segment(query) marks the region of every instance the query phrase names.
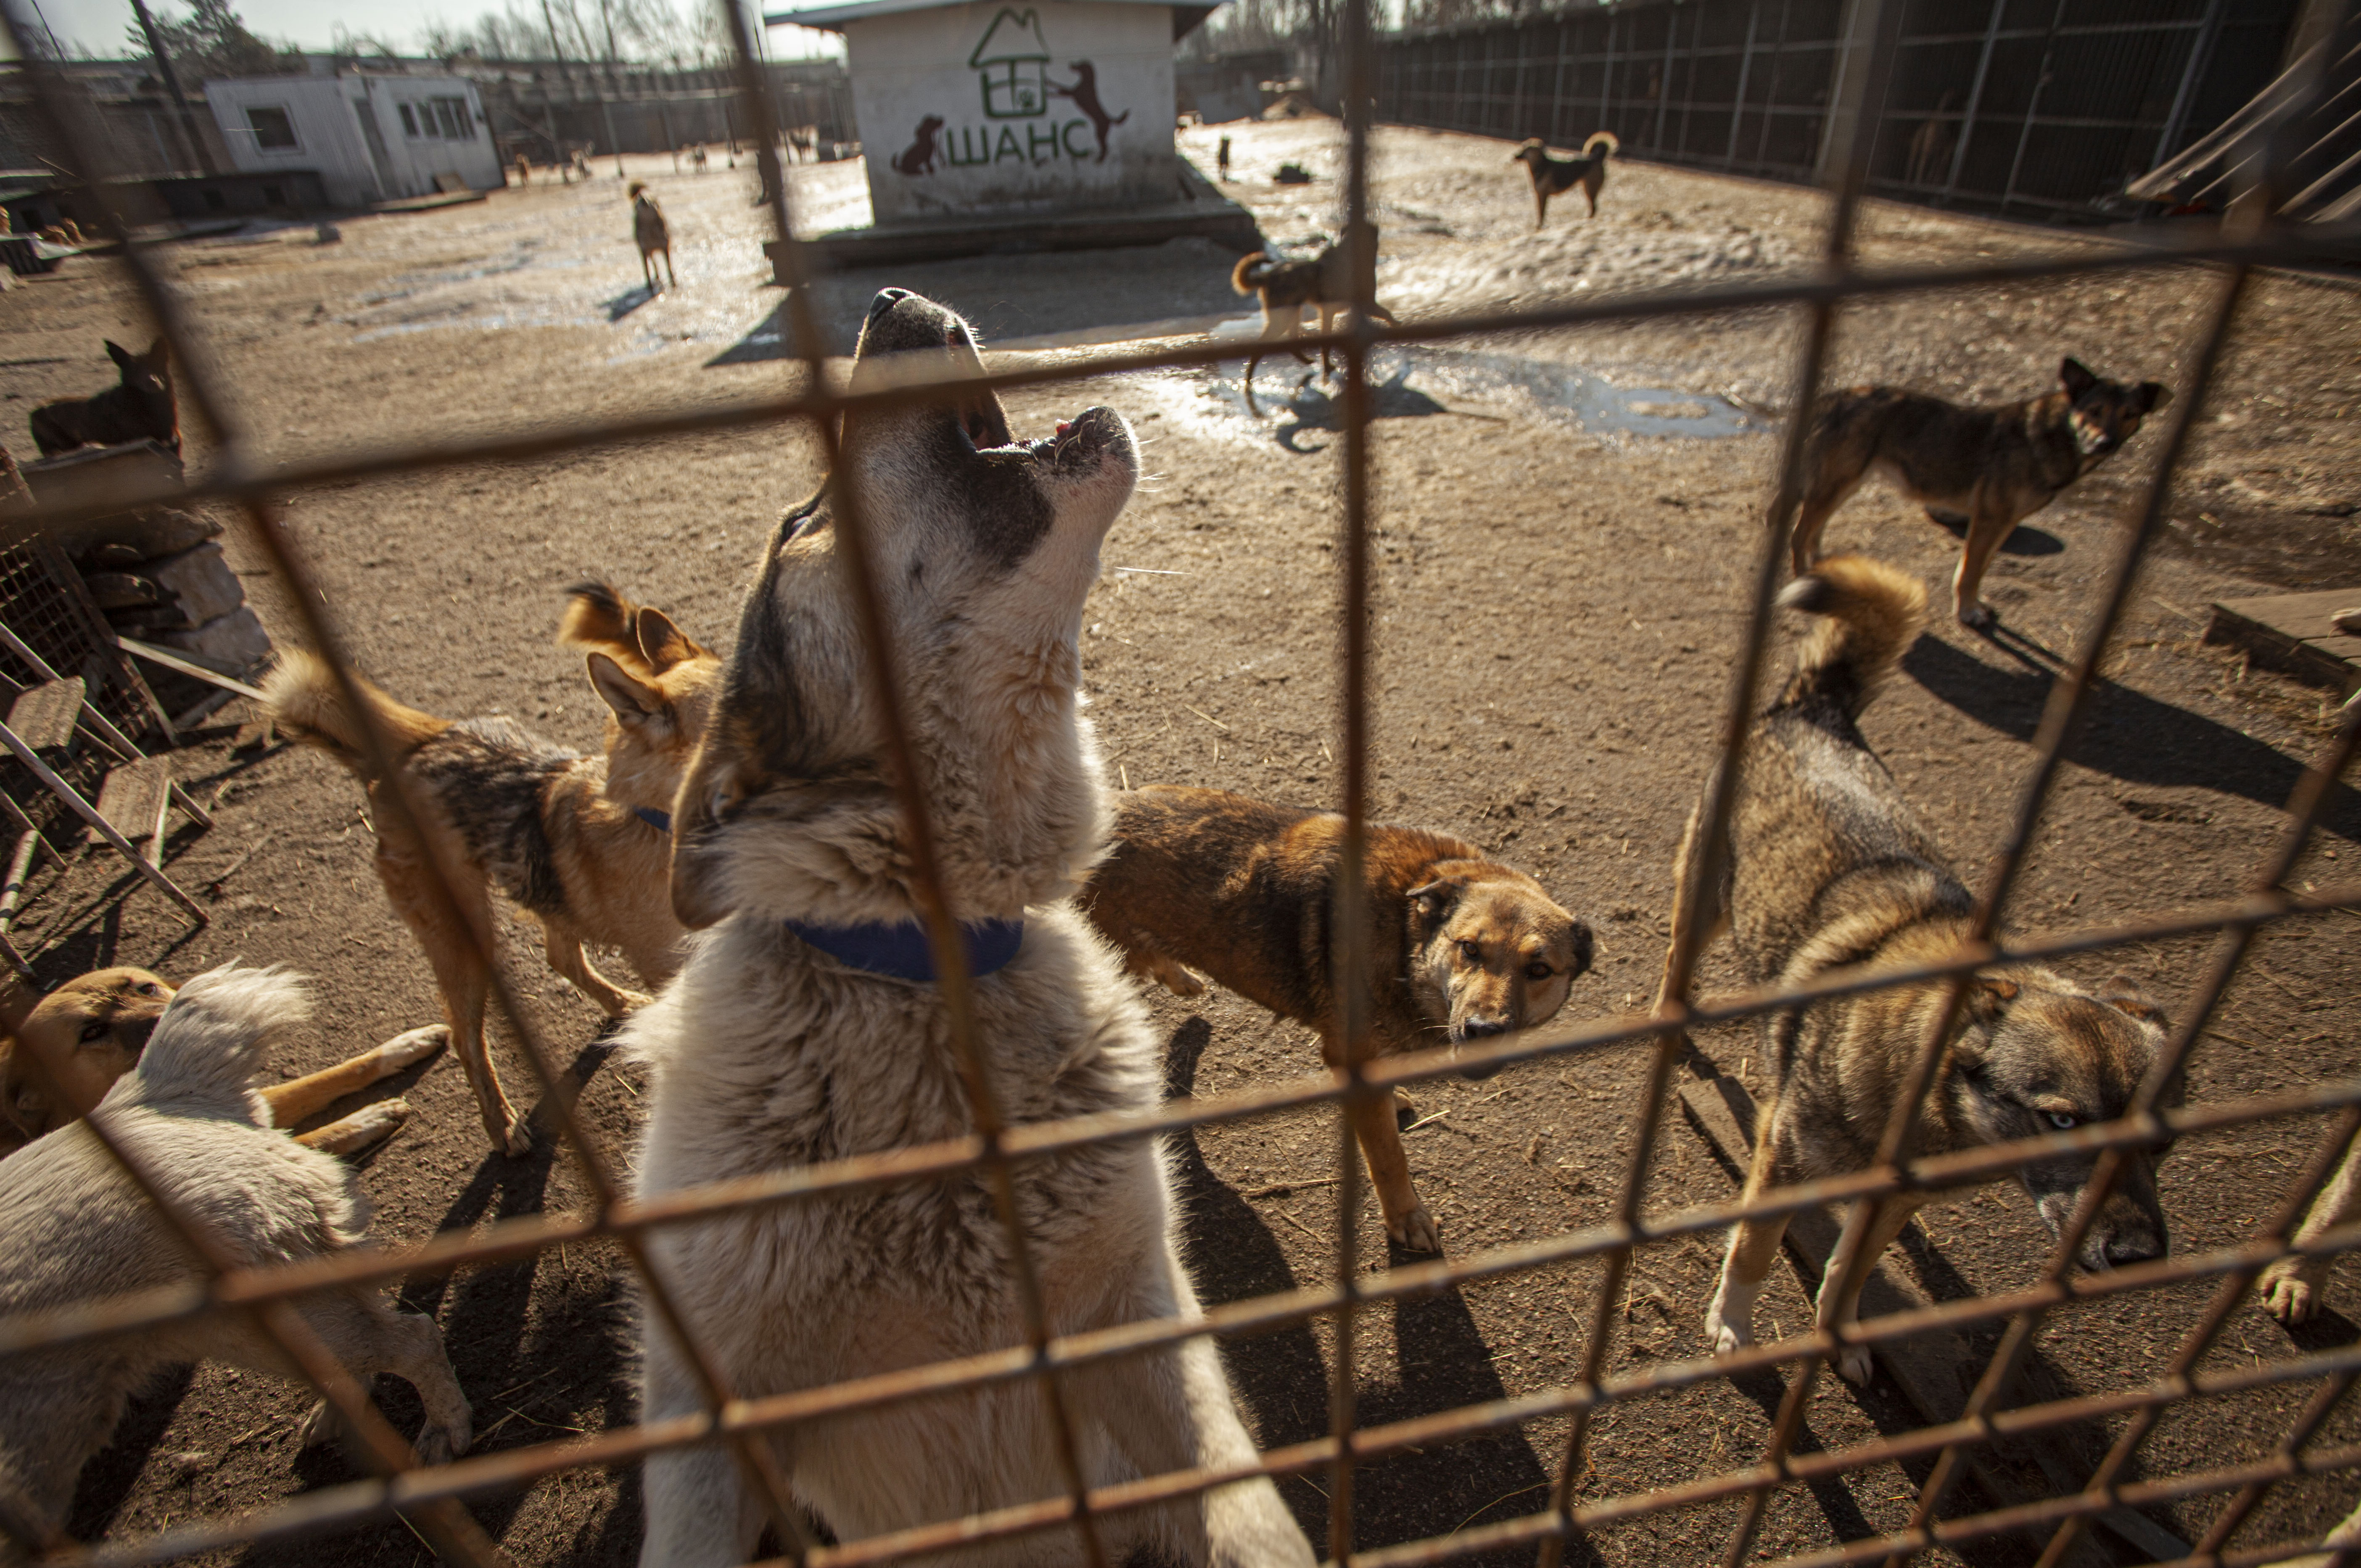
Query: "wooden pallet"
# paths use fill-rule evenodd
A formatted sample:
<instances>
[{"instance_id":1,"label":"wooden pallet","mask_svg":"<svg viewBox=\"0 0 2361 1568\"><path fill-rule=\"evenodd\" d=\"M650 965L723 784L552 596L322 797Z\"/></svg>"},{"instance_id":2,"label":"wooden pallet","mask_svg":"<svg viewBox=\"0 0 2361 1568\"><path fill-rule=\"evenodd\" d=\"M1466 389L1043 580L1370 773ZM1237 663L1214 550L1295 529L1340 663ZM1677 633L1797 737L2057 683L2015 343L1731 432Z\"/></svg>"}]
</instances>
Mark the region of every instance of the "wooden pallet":
<instances>
[{"instance_id":1,"label":"wooden pallet","mask_svg":"<svg viewBox=\"0 0 2361 1568\"><path fill-rule=\"evenodd\" d=\"M2333 687L2346 697L2361 687L2361 637L2338 632L2330 622L2334 612L2361 606L2361 587L2214 602L2204 639L2208 642L2245 648L2253 663L2311 683Z\"/></svg>"}]
</instances>

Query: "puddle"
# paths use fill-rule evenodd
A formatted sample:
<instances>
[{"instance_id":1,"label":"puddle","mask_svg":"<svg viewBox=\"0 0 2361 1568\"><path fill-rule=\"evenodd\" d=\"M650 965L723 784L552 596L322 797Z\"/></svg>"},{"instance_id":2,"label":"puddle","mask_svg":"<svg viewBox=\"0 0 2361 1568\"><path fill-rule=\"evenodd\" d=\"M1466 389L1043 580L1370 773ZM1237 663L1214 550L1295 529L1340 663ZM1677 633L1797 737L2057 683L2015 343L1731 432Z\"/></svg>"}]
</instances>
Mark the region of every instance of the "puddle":
<instances>
[{"instance_id":1,"label":"puddle","mask_svg":"<svg viewBox=\"0 0 2361 1568\"><path fill-rule=\"evenodd\" d=\"M1678 437L1717 439L1768 429L1770 422L1719 396L1663 387L1617 387L1577 367L1505 354L1415 345L1379 347L1371 359L1376 419L1439 417L1477 420L1533 420L1567 424L1596 435L1646 438ZM1164 414L1199 426L1247 424L1268 430L1292 451L1297 431L1334 431L1342 428L1341 386L1282 351L1264 359L1256 373L1255 401L1260 416L1248 411L1239 366L1188 378L1195 408L1174 409L1170 399L1158 399ZM1257 318L1245 318L1216 328L1216 337L1251 337L1260 329Z\"/></svg>"}]
</instances>

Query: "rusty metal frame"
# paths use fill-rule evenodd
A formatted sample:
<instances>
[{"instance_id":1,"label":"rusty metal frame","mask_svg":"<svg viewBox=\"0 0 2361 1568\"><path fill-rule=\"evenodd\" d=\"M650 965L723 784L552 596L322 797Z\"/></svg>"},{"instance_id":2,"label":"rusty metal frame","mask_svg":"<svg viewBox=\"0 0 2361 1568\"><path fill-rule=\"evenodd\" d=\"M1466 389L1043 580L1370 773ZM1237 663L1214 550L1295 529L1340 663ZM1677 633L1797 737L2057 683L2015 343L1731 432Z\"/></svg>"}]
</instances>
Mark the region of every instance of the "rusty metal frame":
<instances>
[{"instance_id":1,"label":"rusty metal frame","mask_svg":"<svg viewBox=\"0 0 2361 1568\"><path fill-rule=\"evenodd\" d=\"M0 1356L158 1329L209 1311L246 1314L355 1431L374 1475L251 1512L97 1545L21 1541L44 1564L133 1564L406 1517L445 1560L478 1565L507 1560L460 1506L465 1498L695 1443L723 1443L763 1503L786 1563L846 1568L1041 1531L1064 1532L1093 1568L1107 1564L1096 1519L1252 1476L1327 1472L1331 1561L1405 1568L1532 1543L1553 1568L1570 1541L1667 1509L1731 1499L1739 1519L1721 1557L1730 1568L1752 1557L1755 1529L1774 1490L1905 1459L1932 1461L1907 1528L1788 1559L1787 1567L1907 1562L1927 1548L2042 1527L2052 1568L2092 1519L2114 1508L2230 1494L2187 1564L2261 1564L2311 1542L2226 1550L2228 1541L2279 1481L2361 1466L2361 1444L2322 1450L2314 1439L2361 1371L2361 1346L2208 1372L2198 1365L2224 1321L2271 1262L2361 1247L2361 1223L2300 1237L2297 1224L2361 1126L2361 1079L2235 1102L2173 1109L2169 1095L2257 929L2361 904L2361 882L2296 894L2285 885L2361 740L2361 698L2293 791L2284 828L2239 898L2035 940L2004 940L2000 918L2147 550L2161 529L2172 482L2254 268L2318 253L2321 233L2293 234L2251 200L2216 234L2171 245L1969 267L1863 272L1852 250L1882 87L1894 58L1903 0L1861 0L1835 116L1833 198L1819 270L1804 280L1377 326L1368 176L1375 53L1366 2L1337 13L1346 157L1342 207L1356 310L1318 342L1342 351L1339 742L1345 886L1366 850L1372 654L1370 355L1378 345L1786 305L1804 313L1791 410L1817 396L1836 314L1846 300L2122 270L2205 269L2216 290L2180 396L2076 655L2052 688L2004 848L1979 891L1971 938L1943 962L1837 970L1806 985L1693 997L1706 856L1689 867L1660 994L1650 1012L1535 1031L1481 1047L1371 1058L1360 903L1340 901L1335 948L1345 1048L1338 1070L1147 1113L1010 1126L973 1019L973 984L942 878L857 486L839 487L837 521L852 598L973 1131L970 1136L632 1200L497 961L490 932L464 919L591 1204L398 1248L366 1247L304 1263L248 1267L196 1215L176 1208L100 1112L92 1128L201 1262L200 1282L0 1321ZM879 1186L972 1173L983 1179L1005 1232L1024 1342L1004 1350L784 1395L733 1390L649 1256L655 1229ZM618 1245L659 1328L687 1355L702 1410L425 1468L302 1321L305 1294L445 1274L594 1237ZM1013 1195L1016 1168L1062 1150L1334 1104L1340 1214L1330 1283L1085 1334L1054 1335ZM1848 1211L1837 1277L1869 1267L1856 1243L1887 1201L1997 1179L2066 1148L2098 1156L2097 1176L2031 1288L1843 1323L1730 1353L1609 1373L1619 1286L1641 1245L1831 1202ZM275 497L309 488L700 432L802 422L834 469L842 412L1153 368L1213 366L1244 353L1228 344L1075 356L982 374L928 373L856 389L830 389L766 92L740 0L719 0L778 239L795 377L779 394L728 405L357 452L265 471L230 420L218 373L155 252L132 243L120 210L104 217L145 306L173 346L190 413L215 437L211 473L139 501L230 500L349 701L355 675L318 580L275 512ZM1436 1262L1365 1272L1356 1252L1362 1169L1345 1113L1353 1103L1467 1067L1588 1056L1643 1043L1649 1050L1632 1148L1604 1224ZM1871 1168L1726 1202L1651 1213L1647 1195L1671 1079L1690 1029L1877 988L1936 981L1947 997ZM2216 943L2185 1014L2131 1109L2115 1122L1929 1158L1913 1154L1915 1124L1957 1004L1976 968L2212 931ZM928 1396L1024 1380L1040 1390L1059 1451L1063 1495L863 1541L815 1545L767 1435L787 1426ZM1262 1454L1257 1465L1088 1485L1060 1384L1072 1369L1202 1336L1246 1334L1321 1318L1335 1329L1328 1435ZM1565 1386L1373 1427L1360 1425L1353 1362L1356 1313L1374 1303L1592 1257L1606 1265L1576 1376ZM2334 1114L2271 1215L2245 1244L2090 1276L2070 1272L2076 1246L2128 1157L2185 1134ZM1560 1417L1570 1431L1545 1508L1493 1525L1368 1551L1354 1548L1354 1471L1376 1454ZM1605 1407L1788 1365L1796 1368L1759 1460L1680 1486L1579 1499L1590 1419ZM1789 1452L1820 1369L1838 1350L1981 1323L2004 1323L2001 1346L1958 1419L1828 1453ZM2061 1306L2203 1279L2216 1286L2160 1377L2122 1388L2001 1409L2004 1390L2044 1320ZM1697 842L1710 845L1731 807L1736 757L1754 718L1797 488L1805 421L1786 420L1748 593L1745 638L1715 735ZM2079 1493L1958 1518L1940 1512L1969 1450L2101 1416L2123 1421L2114 1446ZM2314 1390L2271 1450L2237 1463L2135 1483L2125 1472L2161 1412L2181 1403L2302 1382ZM103 139L79 134L74 104L13 0L0 2L37 102L75 172L104 193ZM430 894L458 916L445 866L433 864ZM31 522L85 515L51 506Z\"/></svg>"}]
</instances>

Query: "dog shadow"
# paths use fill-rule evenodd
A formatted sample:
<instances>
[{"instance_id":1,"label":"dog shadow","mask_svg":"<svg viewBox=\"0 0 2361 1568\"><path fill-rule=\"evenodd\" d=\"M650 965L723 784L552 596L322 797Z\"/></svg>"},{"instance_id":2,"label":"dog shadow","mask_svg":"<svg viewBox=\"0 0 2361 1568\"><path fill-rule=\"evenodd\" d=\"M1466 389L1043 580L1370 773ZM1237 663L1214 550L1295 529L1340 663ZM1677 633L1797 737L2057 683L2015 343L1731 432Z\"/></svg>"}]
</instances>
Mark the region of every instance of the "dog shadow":
<instances>
[{"instance_id":1,"label":"dog shadow","mask_svg":"<svg viewBox=\"0 0 2361 1568\"><path fill-rule=\"evenodd\" d=\"M71 1539L86 1541L101 1541L111 1530L117 1513L131 1497L148 1464L163 1439L193 1383L194 1365L175 1366L132 1398L108 1444L85 1464L79 1477L65 1529Z\"/></svg>"},{"instance_id":2,"label":"dog shadow","mask_svg":"<svg viewBox=\"0 0 2361 1568\"><path fill-rule=\"evenodd\" d=\"M2020 522L1998 547L2000 554L2024 557L2041 557L2062 554L2066 547L2064 541L2053 534ZM1941 514L1929 510L1926 514L1930 521L1963 542L1968 532L1968 518L1955 514Z\"/></svg>"},{"instance_id":3,"label":"dog shadow","mask_svg":"<svg viewBox=\"0 0 2361 1568\"><path fill-rule=\"evenodd\" d=\"M1417 1453L1405 1450L1356 1466L1356 1547L1363 1550L1449 1532L1466 1523L1495 1522L1544 1507L1551 1472L1520 1431L1507 1429ZM1275 1237L1251 1205L1210 1169L1192 1128L1170 1135L1168 1150L1185 1230L1185 1251L1200 1297L1209 1306L1297 1288L1300 1285ZM1506 1397L1486 1345L1459 1292L1454 1289L1392 1304L1394 1339L1403 1348L1399 1384L1365 1387L1358 1405L1361 1425L1377 1425ZM1311 1326L1296 1323L1257 1337L1217 1341L1225 1370L1266 1449L1318 1439L1328 1433L1329 1373ZM1203 1017L1191 1017L1176 1028L1166 1046L1167 1098L1191 1096L1199 1062L1213 1034ZM1282 1479L1279 1489L1308 1537L1316 1544L1326 1540L1328 1505L1324 1473ZM1464 1560L1503 1568L1532 1563L1535 1552L1528 1548ZM1586 1542L1576 1541L1569 1560L1591 1565L1600 1561ZM1469 1499L1491 1500L1471 1516Z\"/></svg>"},{"instance_id":4,"label":"dog shadow","mask_svg":"<svg viewBox=\"0 0 2361 1568\"><path fill-rule=\"evenodd\" d=\"M600 302L606 312L608 321L611 323L621 321L656 298L659 291L644 284L626 291Z\"/></svg>"},{"instance_id":5,"label":"dog shadow","mask_svg":"<svg viewBox=\"0 0 2361 1568\"><path fill-rule=\"evenodd\" d=\"M2083 723L2065 750L2065 759L2129 784L2160 786L2196 786L2248 799L2274 811L2282 810L2307 764L2238 730L2114 682L2100 682L2092 694ZM2056 677L2053 671L2024 650L1998 638L1990 644L2020 666L2015 670L1990 663L1933 634L1922 634L1903 657L1903 669L1930 694L1989 728L2021 741L2031 741ZM2340 783L2334 789L2320 826L2349 841L2361 841L2361 794ZM2125 800L2125 809L2139 813L2141 803ZM2165 803L2157 803L2160 815L2172 809Z\"/></svg>"},{"instance_id":6,"label":"dog shadow","mask_svg":"<svg viewBox=\"0 0 2361 1568\"><path fill-rule=\"evenodd\" d=\"M1334 393L1323 389L1317 372L1306 370L1282 405L1290 421L1274 430L1273 439L1281 448L1296 455L1313 455L1328 450L1328 444L1309 447L1300 444L1300 437L1307 431L1339 433L1345 427L1341 380ZM1372 382L1368 388L1372 419L1422 418L1455 411L1424 390L1406 385L1413 366L1405 362L1385 379Z\"/></svg>"}]
</instances>

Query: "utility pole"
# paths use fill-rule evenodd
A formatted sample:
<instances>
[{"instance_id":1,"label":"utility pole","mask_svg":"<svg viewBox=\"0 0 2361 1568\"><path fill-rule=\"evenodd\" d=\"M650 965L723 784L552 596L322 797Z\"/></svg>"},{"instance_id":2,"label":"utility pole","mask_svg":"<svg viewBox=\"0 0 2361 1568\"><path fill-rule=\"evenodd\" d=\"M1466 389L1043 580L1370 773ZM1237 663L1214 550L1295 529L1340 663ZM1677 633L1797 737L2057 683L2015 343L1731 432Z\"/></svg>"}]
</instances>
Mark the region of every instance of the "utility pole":
<instances>
[{"instance_id":1,"label":"utility pole","mask_svg":"<svg viewBox=\"0 0 2361 1568\"><path fill-rule=\"evenodd\" d=\"M177 108L184 135L202 172L208 175L215 173L209 151L199 132L194 117L166 50L155 27L145 0L131 0L136 16L158 66L162 79Z\"/></svg>"}]
</instances>

